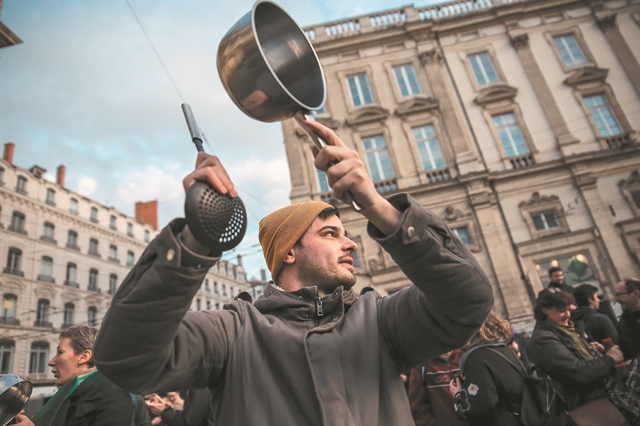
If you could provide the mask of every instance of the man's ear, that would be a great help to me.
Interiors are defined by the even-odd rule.
[[[284,258],[283,262],[286,264],[293,264],[295,261],[295,255],[294,250],[293,248],[289,250],[289,251]]]

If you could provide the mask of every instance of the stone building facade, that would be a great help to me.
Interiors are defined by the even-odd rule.
[[[640,276],[640,148],[636,134],[640,125],[640,1],[556,0],[519,1],[479,0],[451,2],[422,8],[406,7],[305,28],[323,66],[329,95],[324,109],[313,113],[317,119],[335,130],[347,145],[359,152],[381,193],[407,192],[445,219],[476,256],[493,283],[496,312],[510,319],[517,328],[531,328],[534,296],[548,283],[547,268],[562,266],[569,283],[594,282],[610,300],[613,296],[613,285],[623,277]],[[358,286],[371,285],[388,294],[410,284],[392,260],[366,233],[366,222],[343,203],[333,200],[324,175],[314,169],[309,140],[292,119],[282,123],[292,185],[291,202],[313,199],[331,200],[339,206],[345,225],[360,247],[357,253]]]
[[[66,327],[73,324],[86,324],[99,326],[113,295],[126,275],[158,232],[157,201],[136,204],[136,218],[130,217],[64,187],[64,166],[58,167],[55,181],[46,180],[45,169],[36,165],[28,170],[12,164],[14,143],[6,143],[0,165],[0,261],[3,262],[0,277],[0,296],[3,300],[0,315],[0,374],[17,373],[36,384],[52,383],[54,378],[46,364],[55,352],[59,333]],[[211,269],[192,303],[191,310],[218,309],[239,292],[249,289],[242,267],[225,261],[221,261]]]

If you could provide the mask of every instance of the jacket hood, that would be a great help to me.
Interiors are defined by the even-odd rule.
[[[578,306],[577,309],[571,312],[571,319],[574,323],[579,321],[583,321],[587,319],[589,317],[597,313],[593,308],[586,306]]]

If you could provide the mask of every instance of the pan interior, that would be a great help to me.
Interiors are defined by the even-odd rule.
[[[272,72],[286,91],[300,104],[307,109],[312,110],[322,107],[325,97],[325,87],[323,75],[320,65],[313,49],[301,30],[288,14],[276,5],[268,2],[264,2],[257,5],[254,14],[254,26],[259,45],[264,57]]]

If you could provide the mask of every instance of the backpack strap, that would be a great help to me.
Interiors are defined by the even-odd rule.
[[[519,366],[519,367],[514,363],[506,356],[502,353],[496,350],[491,348],[486,348],[490,351],[499,355],[515,368],[523,377],[528,378],[530,377],[525,366],[522,361],[518,358],[517,358]]]

